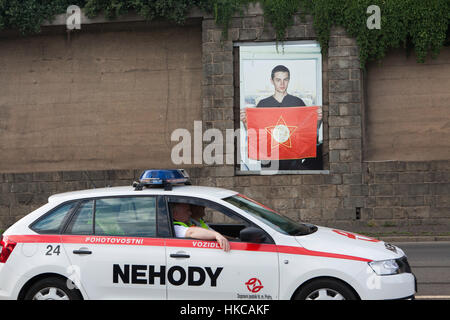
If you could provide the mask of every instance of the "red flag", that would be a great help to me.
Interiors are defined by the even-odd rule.
[[[258,160],[281,160],[292,159],[315,158],[316,154],[317,130],[317,105],[310,107],[287,107],[265,108],[247,108],[248,146],[248,158]]]

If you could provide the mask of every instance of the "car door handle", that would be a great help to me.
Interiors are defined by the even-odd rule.
[[[92,254],[92,251],[85,249],[81,249],[77,250],[73,250],[73,254]]]
[[[173,258],[190,258],[190,255],[185,253],[173,253],[175,254],[170,254],[170,257]]]

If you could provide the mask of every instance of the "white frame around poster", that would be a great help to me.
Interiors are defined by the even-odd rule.
[[[247,107],[246,98],[248,91],[256,90],[248,85],[249,79],[253,77],[255,82],[262,83],[267,87],[267,82],[270,82],[270,77],[269,64],[272,68],[278,64],[287,65],[291,72],[291,79],[296,70],[303,70],[301,64],[307,62],[312,62],[314,65],[309,64],[308,70],[315,73],[310,77],[315,77],[315,81],[307,83],[303,80],[303,84],[297,84],[297,88],[290,83],[289,88],[294,91],[307,86],[312,94],[313,99],[303,98],[306,105],[317,105],[322,106],[322,57],[320,45],[315,41],[309,40],[307,41],[289,41],[281,43],[272,42],[250,43],[235,43],[234,46],[239,48],[239,64],[240,102],[239,109]],[[274,172],[267,170],[261,170],[260,161],[248,159],[247,154],[247,142],[246,131],[241,121],[240,124],[241,133],[240,138],[240,144],[241,148],[237,150],[239,154],[238,158],[240,162],[237,168],[237,174],[312,174],[318,173],[319,174],[328,173],[328,170],[293,170],[278,170]],[[247,72],[245,69],[248,63],[255,64],[255,61],[259,65],[268,64],[262,68],[254,68],[252,72]],[[323,122],[318,129],[318,138],[319,142],[323,142]],[[263,95],[267,95],[267,89],[262,93],[258,93],[259,97]],[[259,74],[260,69],[265,69],[263,75]]]

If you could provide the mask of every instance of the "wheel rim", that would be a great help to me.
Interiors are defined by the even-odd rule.
[[[345,300],[344,296],[338,292],[332,289],[326,288],[323,288],[316,290],[309,294],[306,298],[306,300]]]
[[[65,292],[58,288],[54,287],[49,287],[47,288],[42,289],[38,292],[37,292],[33,298],[33,300],[69,300],[68,296]]]

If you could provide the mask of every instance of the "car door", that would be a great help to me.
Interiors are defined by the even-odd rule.
[[[166,242],[167,268],[167,281],[168,299],[277,299],[279,282],[278,271],[278,255],[272,240],[269,235],[267,243],[260,244],[256,243],[242,242],[238,239],[230,240],[231,250],[226,252],[219,248],[216,241],[169,237]],[[169,208],[174,203],[187,203],[206,207],[208,212],[206,222],[213,223],[216,231],[229,232],[226,230],[234,230],[233,237],[239,234],[239,229],[253,225],[229,209],[214,202],[196,198],[171,196],[167,198]]]
[[[158,238],[157,229],[157,216],[165,213],[158,211],[157,196],[139,196],[137,197],[113,197],[93,199],[82,201],[67,226],[62,236],[64,247],[72,265],[68,272],[72,274],[71,279],[77,280],[84,289],[90,299],[166,299],[166,285],[158,272],[165,266],[165,254],[164,239]]]

